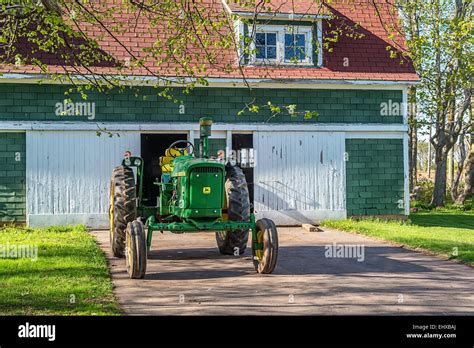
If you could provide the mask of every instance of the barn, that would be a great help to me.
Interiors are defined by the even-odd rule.
[[[186,139],[198,145],[198,119],[206,115],[214,119],[211,149],[214,154],[221,150],[234,154],[246,173],[256,214],[272,218],[281,226],[356,216],[404,217],[409,214],[407,96],[408,88],[420,80],[409,61],[400,62],[387,47],[397,49],[390,34],[382,26],[376,11],[387,21],[393,21],[393,15],[382,7],[374,10],[372,1],[357,0],[351,2],[336,0],[324,8],[335,15],[330,17],[313,8],[313,1],[300,1],[297,7],[286,8],[290,2],[272,1],[279,9],[278,17],[269,15],[264,22],[255,26],[256,53],[243,57],[236,51],[223,53],[222,59],[236,65],[235,71],[208,70],[208,86],[199,86],[186,94],[177,82],[172,88],[180,103],[157,96],[156,76],[141,72],[123,77],[123,83],[134,87],[103,93],[90,91],[86,102],[73,93],[66,102],[64,94],[71,86],[44,75],[33,65],[2,66],[0,78],[0,222],[26,223],[30,226],[81,224],[96,228],[107,227],[109,181],[112,168],[119,164],[125,151],[142,156],[149,165],[145,170],[146,180],[150,182],[160,174],[153,165],[172,141]],[[357,23],[356,30],[364,34],[356,40],[344,35],[328,49],[315,50],[315,42],[322,43],[325,35],[331,35],[332,22]],[[317,111],[313,117],[283,113],[274,117],[268,112],[239,112],[251,101],[264,106],[270,101],[277,105],[296,105],[297,109]],[[230,2],[210,1],[236,17],[236,35],[248,34],[250,27],[239,19],[252,15]],[[153,43],[153,34],[144,34],[135,27],[122,38],[125,43],[140,38],[141,45]],[[110,50],[119,59],[126,59],[127,52],[106,36],[99,41],[104,50]],[[156,199],[156,186],[145,186],[145,198],[150,203]],[[289,36],[305,54],[290,51],[287,43]],[[238,71],[237,64],[245,71],[245,82]],[[287,31],[290,25],[297,28],[297,33]],[[261,61],[276,63],[262,66]],[[51,69],[59,68],[51,61]]]

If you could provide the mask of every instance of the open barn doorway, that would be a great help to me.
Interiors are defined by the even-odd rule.
[[[161,178],[161,167],[159,161],[160,156],[164,156],[165,152],[169,145],[178,140],[187,140],[187,133],[177,133],[175,134],[141,134],[141,153],[145,164],[144,168],[143,187],[143,203],[147,206],[156,206],[160,191],[158,186],[153,183]]]
[[[254,177],[255,155],[255,151],[253,147],[253,134],[246,134],[232,133],[232,149],[234,153],[236,163],[241,167],[247,181],[249,192],[249,196],[252,207],[254,203]]]

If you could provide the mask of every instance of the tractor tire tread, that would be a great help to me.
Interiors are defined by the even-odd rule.
[[[250,221],[250,204],[248,187],[246,179],[242,169],[236,166],[226,167],[227,171],[225,189],[228,205],[228,216],[230,221]],[[222,232],[216,232],[216,238],[219,250],[221,254],[230,255],[236,255],[236,247],[241,255],[245,252],[247,246],[249,231],[247,230],[234,230],[236,231]]]
[[[112,250],[115,257],[124,257],[126,232],[127,224],[135,220],[137,216],[136,195],[136,188],[133,170],[129,167],[125,166],[119,166],[113,169],[112,181],[115,185],[114,206],[114,228],[115,242],[112,243]]]

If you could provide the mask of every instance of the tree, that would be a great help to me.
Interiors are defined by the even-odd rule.
[[[435,185],[431,204],[437,206],[443,205],[446,191],[446,166],[448,153],[457,142],[460,134],[464,134],[472,129],[472,124],[468,118],[466,122],[467,112],[469,110],[472,93],[473,66],[474,56],[472,31],[473,27],[472,19],[472,0],[465,1],[455,0],[454,14],[447,14],[448,19],[441,15],[444,10],[440,1],[434,3],[435,14],[441,19],[434,27],[434,41],[436,52],[435,66],[436,70],[436,76],[434,88],[437,107],[434,111],[436,116],[435,133],[431,140],[435,150],[435,162],[436,166],[435,179]],[[453,10],[452,5],[446,8]],[[446,25],[446,32],[442,25]]]
[[[464,169],[464,165],[467,157],[465,136],[464,134],[460,134],[458,142],[451,152],[450,161],[451,161],[450,165],[451,169],[450,170],[452,177],[451,176],[450,191],[452,200],[456,201],[459,195],[459,185],[461,182],[462,176]],[[455,173],[455,164],[457,164],[457,168]]]
[[[464,190],[462,194],[457,198],[456,203],[459,204],[464,204],[466,200],[471,198],[474,194],[474,130],[470,135],[470,150],[465,166],[464,186]],[[474,123],[474,119],[473,104],[474,98],[472,98],[471,103],[470,113],[471,117],[470,116],[471,123]]]
[[[433,127],[434,134],[429,138],[434,150],[436,171],[435,172],[435,185],[431,203],[435,206],[443,206],[447,187],[446,178],[447,158],[450,151],[457,142],[460,135],[472,131],[474,125],[467,116],[473,89],[474,58],[473,19],[472,0],[400,0],[395,3],[394,11],[400,11],[402,27],[407,37],[407,46],[403,53],[410,57],[422,79],[420,84],[417,88],[417,94],[419,117],[418,123]],[[386,30],[394,31],[393,27]]]
[[[428,165],[429,160],[430,162],[429,155],[429,150],[428,148],[429,144],[427,141],[419,140],[418,143],[417,150],[418,148],[417,155],[417,167],[420,172],[426,172]]]

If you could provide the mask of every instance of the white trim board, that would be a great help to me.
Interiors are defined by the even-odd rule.
[[[313,14],[308,14],[286,13],[258,13],[247,11],[229,11],[233,14],[245,18],[249,19],[266,20],[275,20],[275,21],[279,20],[284,21],[284,20],[288,21],[301,20],[310,21],[314,22],[323,19],[327,19],[331,17],[329,15]]]
[[[84,225],[89,228],[98,228],[102,229],[109,228],[109,220],[107,214],[102,213],[92,214],[81,214],[27,214],[27,225],[30,227],[47,227],[57,225],[63,226],[72,225],[76,225],[80,224]]]
[[[82,224],[89,228],[106,229],[109,227],[109,223],[107,214],[27,214],[27,223],[29,227],[46,227],[56,225],[75,225]],[[298,225],[305,223],[317,224],[324,220],[331,220],[344,219],[348,216],[346,210],[323,210],[308,212],[309,215],[304,222],[301,218],[301,211],[293,210],[285,211],[268,211],[256,213],[257,218],[267,217],[273,220],[279,221],[279,225],[285,226]]]
[[[291,226],[300,225],[303,223],[318,224],[322,221],[327,220],[339,220],[347,218],[347,210],[316,210],[312,211],[296,210],[288,210],[280,211],[274,210],[272,211],[263,211],[255,213],[257,219],[264,218],[268,218],[276,221],[277,225],[282,226]],[[302,217],[303,214],[306,217]]]
[[[408,87],[404,87],[402,90],[402,104],[403,110],[402,108],[403,122],[404,124],[408,124]]]
[[[316,32],[318,44],[318,57],[317,66],[322,67],[323,65],[323,40],[323,32],[322,21],[318,21],[317,23]]]
[[[409,180],[409,140],[408,135],[406,132],[403,136],[403,153],[404,175],[404,212],[407,217],[410,213],[410,203]]]
[[[199,131],[199,125],[195,122],[152,123],[125,123],[103,122],[55,122],[51,121],[47,122],[43,121],[0,121],[0,131],[96,131],[101,130],[114,132],[121,131],[133,131],[162,133],[177,132]],[[348,124],[344,123],[310,124],[304,124],[300,123],[296,124],[284,123],[275,124],[257,123],[252,124],[248,123],[214,123],[212,128],[214,132],[237,131],[251,132],[254,131],[305,131],[312,132],[316,131],[337,132],[346,132],[382,133],[387,132],[408,133],[408,126],[404,124]]]
[[[283,79],[261,78],[207,78],[208,85],[204,86],[197,84],[197,88],[210,87],[219,88],[248,88],[248,86],[253,88],[296,89],[340,89],[401,90],[407,86],[419,84],[419,81],[401,80],[362,80],[340,79]],[[64,84],[64,82],[54,80],[49,76],[45,74],[31,73],[26,74],[18,73],[3,73],[0,77],[0,83],[16,83],[33,84],[37,83],[50,84]],[[165,86],[159,77],[147,76],[137,76],[129,75],[127,76],[109,76],[112,78],[116,78],[125,85],[136,86]],[[87,84],[90,79],[100,79],[100,77],[92,75],[78,75],[71,78],[73,78],[77,84]],[[171,81],[169,87],[183,87],[188,83],[195,82],[194,79],[185,79],[185,83],[176,78],[166,78],[167,81]]]

